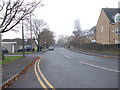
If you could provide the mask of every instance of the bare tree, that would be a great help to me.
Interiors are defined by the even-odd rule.
[[[81,37],[83,35],[83,31],[82,31],[79,19],[76,19],[74,22],[74,32],[73,30],[74,35]]]
[[[61,46],[65,46],[67,43],[67,39],[70,37],[66,35],[60,35],[58,38],[57,45]]]
[[[74,32],[73,30],[74,37],[74,41],[73,42],[77,44],[79,44],[83,42],[82,38],[83,34],[83,31],[82,31],[79,19],[76,19],[74,22]]]
[[[40,33],[45,29],[49,29],[49,27],[47,23],[42,20],[37,19],[33,19],[31,25],[32,23],[31,27],[32,25],[32,30],[34,33],[36,39],[38,43],[38,47],[40,44]]]
[[[0,33],[3,33],[13,29],[16,25],[20,23],[20,22],[23,18],[27,18],[28,15],[34,11],[37,6],[41,3],[41,1],[37,2],[26,2],[23,0],[15,0],[13,3],[12,0],[7,0],[7,2],[4,2],[4,0],[1,0],[3,4],[0,6]]]
[[[41,2],[42,1],[34,2],[26,2],[23,0],[13,0],[15,1],[11,0],[7,0],[3,1],[5,0],[0,0],[0,34],[11,30],[14,30],[14,27],[19,24],[21,20],[27,18],[27,16],[35,10],[36,7],[37,9],[38,5],[42,5]],[[0,46],[1,48],[1,44],[0,42]],[[0,59],[1,61],[1,57]]]

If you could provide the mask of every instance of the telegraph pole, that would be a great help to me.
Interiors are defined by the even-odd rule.
[[[1,32],[0,35],[0,60],[2,60],[2,49],[1,45],[2,39]],[[0,29],[1,29],[1,28],[0,27]]]
[[[24,29],[23,22],[23,18],[22,20],[22,39],[23,51],[23,57],[25,57],[25,51],[24,44],[25,46],[24,35]]]
[[[2,54],[2,48],[1,44],[2,40],[1,29],[2,27],[0,23],[0,60],[4,59],[3,58],[3,54],[2,56],[3,52]],[[0,18],[0,19],[4,19],[2,18]]]
[[[32,46],[32,28],[31,17],[31,13],[30,15],[30,27],[31,39],[31,48]]]

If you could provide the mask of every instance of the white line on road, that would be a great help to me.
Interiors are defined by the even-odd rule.
[[[69,59],[72,58],[66,55],[63,55],[67,58]]]
[[[83,64],[91,66],[97,68],[106,70],[116,72],[118,72],[116,73],[120,72],[120,71],[107,68],[104,67],[98,66],[91,64],[80,61],[77,61]]]

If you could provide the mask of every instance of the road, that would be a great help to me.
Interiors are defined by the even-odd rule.
[[[100,57],[87,55],[76,53],[63,48],[58,48],[56,47],[54,51],[49,51],[41,55],[42,57],[43,58],[36,62],[36,63],[29,71],[13,84],[10,88],[40,88],[44,87],[45,88],[49,87],[54,88],[118,88],[118,72],[119,74],[118,67],[118,60],[116,59]]]

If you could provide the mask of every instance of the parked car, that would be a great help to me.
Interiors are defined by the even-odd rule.
[[[34,51],[36,49],[32,48],[34,47],[28,46],[24,48],[24,51],[27,52]],[[18,52],[23,52],[23,48],[21,49],[19,49]]]
[[[2,53],[8,53],[8,50],[4,47],[2,47]]]
[[[18,52],[23,52],[23,48],[21,49],[19,49]],[[25,53],[26,51],[26,49],[24,48]]]
[[[27,49],[26,50],[29,52],[30,51],[34,51],[35,49],[33,47],[29,46],[25,48]]]
[[[54,50],[54,47],[53,46],[49,46],[48,49],[49,50]]]

